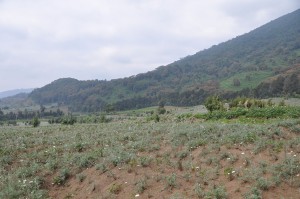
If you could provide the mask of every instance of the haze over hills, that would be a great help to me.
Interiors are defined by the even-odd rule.
[[[130,77],[108,81],[91,80],[87,81],[81,81],[71,78],[67,78],[59,79],[41,88],[35,90],[28,96],[37,103],[41,104],[54,103],[62,103],[67,105],[74,111],[98,111],[112,106],[118,110],[137,108],[155,105],[162,101],[167,105],[175,105],[179,106],[200,104],[209,95],[216,94],[226,97],[233,97],[239,95],[263,96],[266,97],[284,95],[296,95],[300,93],[299,79],[300,47],[300,9],[296,11],[279,18],[246,34],[237,37],[233,39],[179,60],[166,66],[160,66],[156,70]]]
[[[16,95],[22,93],[29,93],[33,91],[35,89],[30,88],[28,89],[17,89],[11,90],[0,92],[0,99],[3,98],[4,98]]]

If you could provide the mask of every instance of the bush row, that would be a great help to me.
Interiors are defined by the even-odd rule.
[[[267,119],[272,118],[296,118],[300,117],[300,107],[292,107],[276,106],[274,107],[252,108],[249,109],[245,108],[234,108],[227,111],[219,110],[214,111],[204,114],[196,114],[194,118],[210,120],[219,119],[232,119],[241,117],[254,118],[263,118]]]

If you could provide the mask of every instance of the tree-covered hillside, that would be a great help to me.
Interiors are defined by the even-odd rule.
[[[294,70],[297,74],[292,77],[288,75],[284,75],[279,78],[292,78],[292,80],[281,80],[284,85],[279,89],[271,89],[273,80],[277,78],[279,74],[289,68],[298,67],[300,60],[300,9],[294,12],[277,19],[248,33],[233,39],[179,60],[166,66],[160,66],[156,70],[130,77],[108,81],[91,80],[89,81],[80,81],[69,78],[56,80],[47,86],[35,90],[28,96],[38,103],[43,104],[55,102],[66,104],[74,111],[98,111],[113,107],[117,110],[143,107],[147,106],[156,105],[161,101],[168,105],[194,105],[202,103],[207,96],[216,93],[225,97],[229,97],[239,95],[256,95],[261,96],[262,91],[268,90],[267,95],[273,96],[299,93],[299,83],[294,85],[295,89],[287,89],[287,85],[292,83],[299,82],[299,70]],[[265,81],[269,82],[267,86],[263,86]]]

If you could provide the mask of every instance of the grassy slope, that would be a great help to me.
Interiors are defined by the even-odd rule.
[[[225,90],[230,91],[239,91],[246,88],[255,88],[263,81],[267,78],[273,75],[273,72],[269,71],[255,71],[253,72],[245,72],[234,75],[220,82],[220,87]],[[241,84],[239,85],[241,86],[234,86],[233,84],[233,80],[235,79],[239,79]],[[246,76],[250,76],[250,80],[248,80],[247,81]]]

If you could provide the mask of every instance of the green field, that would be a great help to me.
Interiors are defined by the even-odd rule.
[[[257,71],[253,72],[244,72],[233,76],[220,82],[220,87],[223,89],[230,91],[241,91],[242,89],[249,88],[255,88],[264,80],[268,77],[272,76],[273,73],[270,71]],[[233,84],[233,80],[235,79],[239,79],[240,83],[240,86],[234,86]],[[251,78],[247,80],[246,77],[248,76]]]
[[[251,198],[299,198],[300,178],[300,120],[288,118],[260,119],[251,118],[242,120],[206,120],[194,118],[193,114],[204,107],[187,108],[167,107],[168,114],[160,115],[159,123],[148,119],[150,110],[155,112],[155,108],[144,109],[136,111],[137,115],[126,112],[118,113],[110,123],[95,123],[67,125],[50,124],[34,128],[30,126],[0,126],[0,198],[137,198]]]

